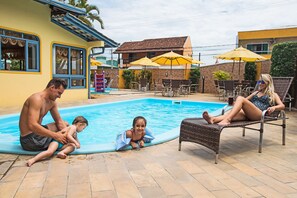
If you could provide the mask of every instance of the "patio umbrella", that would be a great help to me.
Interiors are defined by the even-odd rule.
[[[204,63],[200,61],[192,58],[193,57],[187,56],[183,56],[186,58],[191,60],[193,62],[190,64],[202,64]]]
[[[242,47],[237,48],[233,50],[217,56],[215,56],[216,58],[221,59],[228,60],[239,61],[239,75],[240,73],[240,65],[241,61],[248,62],[253,62],[261,60],[266,60],[268,59],[251,51],[241,46]],[[232,71],[233,73],[234,65],[234,64],[233,63]]]
[[[91,65],[92,66],[100,66],[103,64],[101,62],[96,60],[97,59],[92,58],[90,59]]]
[[[161,65],[170,65],[170,73],[172,79],[172,66],[175,65],[191,64],[192,62],[192,60],[186,57],[171,51],[171,52],[166,53],[158,56],[151,59],[152,61]]]
[[[144,66],[144,68],[145,70],[147,66],[151,66],[156,67],[160,66],[160,65],[152,61],[152,60],[145,56],[145,57],[142,58],[138,60],[134,61],[129,64],[133,65],[137,65]]]

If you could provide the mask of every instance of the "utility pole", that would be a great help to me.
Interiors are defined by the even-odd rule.
[[[111,60],[112,70],[113,68],[113,49],[111,47],[110,51],[111,55]]]

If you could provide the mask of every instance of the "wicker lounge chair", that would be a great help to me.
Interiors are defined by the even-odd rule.
[[[237,127],[243,127],[243,136],[245,136],[245,129],[250,129],[255,130],[260,132],[259,143],[259,147],[258,152],[261,153],[262,151],[262,146],[264,127],[264,123],[280,126],[282,127],[282,144],[285,145],[286,121],[286,116],[284,111],[274,112],[273,115],[267,116],[265,115],[266,111],[263,111],[262,115],[262,119],[258,121],[241,121],[233,122],[229,125],[225,126],[221,126],[217,124],[209,124],[202,118],[190,118],[184,119],[181,123],[180,129],[179,144],[179,152],[181,149],[181,142],[185,141],[197,143],[206,147],[212,150],[216,153],[215,162],[216,164],[218,160],[220,141],[220,134],[224,128]],[[284,101],[287,93],[292,82],[293,78],[289,77],[273,77],[273,80],[275,88],[275,92],[279,95],[281,100]],[[253,127],[248,126],[254,124],[259,124],[259,128]],[[282,120],[281,124],[277,123],[270,123],[277,120]]]

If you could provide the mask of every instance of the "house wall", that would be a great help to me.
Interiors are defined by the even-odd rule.
[[[205,67],[200,67],[200,84],[199,88],[200,92],[202,92],[203,84],[203,76],[204,78],[204,93],[216,93],[215,85],[214,83],[213,72],[220,70],[222,70],[231,74],[232,79],[237,80],[244,80],[245,62],[241,62],[240,67],[240,75],[239,72],[239,62],[235,62],[234,65],[234,69],[233,66],[233,62],[226,62],[226,63],[204,66]],[[270,73],[271,63],[270,59],[266,61],[256,62],[257,72],[256,79],[254,80],[258,80],[260,78],[260,74],[269,73]]]
[[[260,30],[252,31],[238,32],[238,40],[239,46],[242,46],[246,48],[247,44],[267,43],[269,47],[269,51],[272,51],[274,45],[279,43],[291,41],[297,41],[297,28],[284,28],[280,29]],[[267,58],[271,58],[271,54],[260,54],[263,56]]]
[[[94,43],[89,43],[51,22],[50,15],[51,10],[48,5],[44,5],[31,0],[22,0],[22,2],[15,0],[6,1],[2,0],[1,1],[0,24],[1,28],[32,34],[38,36],[40,40],[40,72],[24,72],[0,71],[0,88],[2,92],[0,103],[1,106],[17,106],[22,105],[26,98],[35,92],[42,91],[46,86],[48,82],[52,77],[52,47],[54,43],[61,44],[83,48],[87,50],[87,56],[89,48]],[[70,101],[87,99],[88,95],[88,88],[83,89],[76,89],[66,90],[59,101]]]

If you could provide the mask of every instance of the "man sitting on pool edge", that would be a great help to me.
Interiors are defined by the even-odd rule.
[[[67,143],[66,135],[61,130],[67,127],[67,125],[62,119],[58,111],[58,106],[56,102],[56,99],[61,97],[64,91],[67,87],[67,83],[61,79],[51,79],[44,90],[40,92],[32,94],[25,102],[22,109],[20,116],[19,124],[20,134],[20,141],[21,145],[24,150],[33,151],[39,151],[46,150],[52,139],[54,139],[63,144]],[[55,122],[44,125],[42,125],[42,121],[44,116],[48,113],[49,110]]]

